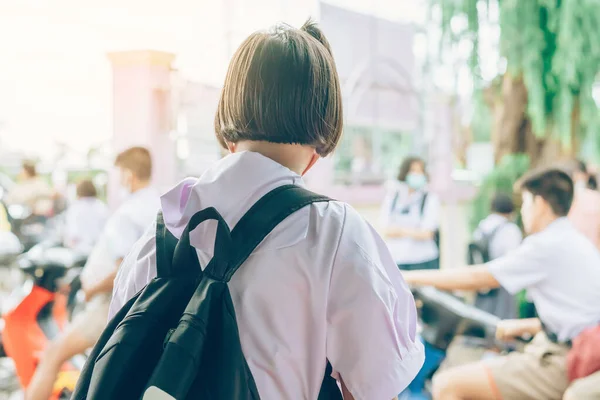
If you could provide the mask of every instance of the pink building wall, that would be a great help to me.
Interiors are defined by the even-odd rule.
[[[145,146],[152,152],[154,165],[153,182],[159,189],[164,190],[175,183],[176,165],[175,143],[168,137],[172,129],[171,74],[174,54],[149,50],[110,53],[108,57],[112,65],[113,79],[113,131],[112,144],[115,154],[133,146]],[[109,202],[113,207],[118,201],[117,194],[118,180],[113,170],[109,184]]]

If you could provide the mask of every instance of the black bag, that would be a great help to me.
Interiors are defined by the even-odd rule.
[[[287,185],[276,189],[264,196],[247,212],[231,232],[226,223],[215,208],[209,208],[194,214],[178,242],[166,229],[160,213],[158,217],[156,242],[157,256],[157,277],[125,305],[109,323],[92,352],[83,370],[72,399],[112,400],[117,399],[195,399],[226,400],[259,399],[258,391],[242,351],[234,309],[227,282],[261,242],[280,222],[296,211],[310,204],[330,200],[293,185]],[[202,221],[216,220],[218,224],[213,258],[202,272],[194,247],[190,246],[189,235]],[[324,380],[318,400],[342,399],[337,383],[331,376],[331,366],[327,363]]]
[[[505,225],[510,222],[507,221],[500,224],[490,232],[486,234],[482,234],[480,238],[469,243],[468,248],[468,265],[479,265],[484,264],[491,261],[490,252],[489,254],[491,241],[495,236]]]

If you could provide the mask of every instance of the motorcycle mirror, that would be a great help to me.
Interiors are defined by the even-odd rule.
[[[7,259],[11,259],[15,257],[22,252],[23,248],[17,236],[10,232],[0,232],[0,263],[2,263]]]
[[[10,205],[7,210],[12,219],[19,220],[23,220],[30,216],[32,214],[31,210],[27,207],[23,205],[19,205],[15,204],[16,205]]]

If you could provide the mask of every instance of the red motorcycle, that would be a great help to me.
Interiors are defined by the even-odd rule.
[[[27,387],[32,378],[42,353],[48,342],[57,336],[67,324],[73,305],[76,289],[71,296],[61,293],[65,278],[69,275],[77,275],[85,263],[85,258],[77,257],[71,250],[40,244],[19,257],[15,264],[27,277],[25,283],[11,294],[2,314],[3,326],[1,334],[1,352],[13,361],[15,374],[23,388]],[[55,384],[52,400],[68,399],[73,391],[84,360],[75,358],[64,367]]]

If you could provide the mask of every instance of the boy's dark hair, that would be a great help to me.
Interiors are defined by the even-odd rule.
[[[494,195],[491,204],[491,212],[504,215],[513,214],[515,206],[513,199],[511,196],[504,193],[498,193]]]
[[[299,30],[286,25],[279,25],[269,32],[256,32],[245,40],[232,58],[221,94],[215,118],[215,130],[218,141],[225,147],[227,142],[234,143],[245,140],[314,146],[319,155],[326,156],[334,150],[340,140],[343,123],[342,100],[339,79],[329,43],[315,23],[309,20]]]
[[[37,172],[36,165],[34,162],[30,161],[24,161],[22,164],[22,168],[28,176],[32,177],[36,177],[37,176]]]
[[[80,181],[77,185],[76,189],[76,193],[79,198],[97,198],[97,190],[93,182],[89,179],[85,179]]]
[[[556,167],[535,170],[524,176],[517,184],[520,190],[524,190],[541,197],[550,205],[555,215],[560,216],[566,216],[571,208],[574,194],[574,186],[573,181],[569,174],[561,169]]]
[[[118,154],[115,161],[115,166],[131,171],[137,178],[143,181],[150,180],[152,173],[152,161],[150,153],[148,149],[141,147],[132,147]]]
[[[589,189],[594,190],[598,190],[598,182],[596,176],[591,175],[588,180],[588,184],[587,185]]]
[[[586,163],[583,160],[579,159],[578,159],[574,162],[576,163],[576,167],[579,172],[587,174],[588,172]]]
[[[408,174],[413,163],[418,163],[422,164],[424,171],[426,168],[426,163],[422,158],[414,156],[409,156],[404,159],[399,169],[399,172],[397,178],[398,181],[405,182]]]

